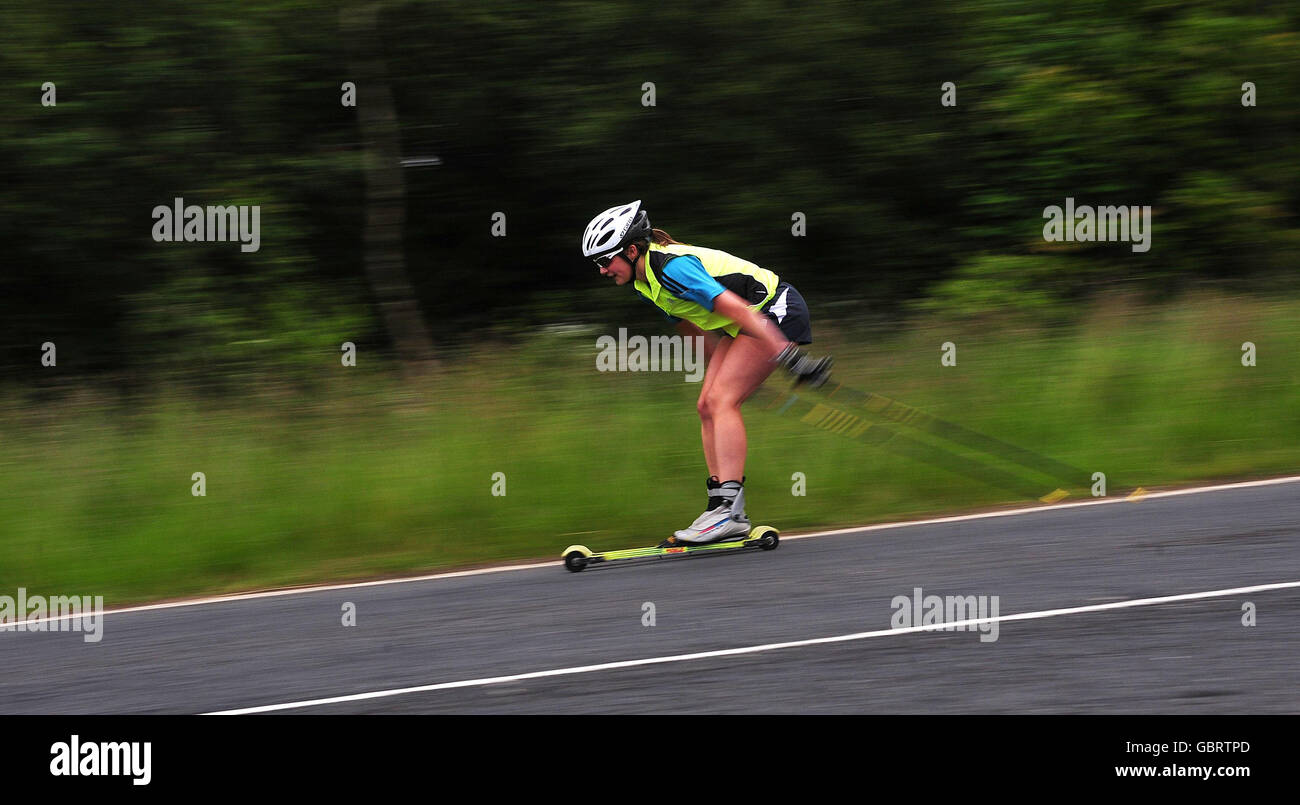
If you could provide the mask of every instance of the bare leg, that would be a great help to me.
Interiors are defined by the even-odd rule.
[[[725,350],[719,347],[708,367],[699,405],[710,472],[722,480],[739,480],[743,477],[747,448],[747,437],[739,406],[763,383],[776,366],[770,359],[770,349],[765,343],[755,338],[741,334],[734,339]]]
[[[723,336],[711,351],[697,406],[701,421],[701,438],[707,466],[710,475],[721,477],[715,449],[714,423],[706,403],[710,391],[716,380],[734,339]]]

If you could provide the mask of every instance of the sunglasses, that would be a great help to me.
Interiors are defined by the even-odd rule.
[[[621,250],[612,254],[600,257],[594,258],[594,261],[598,268],[604,269],[608,267],[615,258],[622,256],[623,252]]]

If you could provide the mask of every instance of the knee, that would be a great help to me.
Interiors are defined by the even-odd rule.
[[[724,412],[738,407],[739,401],[734,395],[710,390],[710,392],[701,396],[697,404],[697,409],[702,420],[710,420]]]

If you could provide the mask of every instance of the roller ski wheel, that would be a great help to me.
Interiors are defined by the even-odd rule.
[[[776,529],[769,526],[756,526],[750,533],[749,538],[752,540],[758,540],[760,548],[764,550],[773,550],[779,546],[779,533]]]
[[[571,572],[579,572],[585,569],[592,554],[590,550],[584,546],[576,545],[566,549],[563,555],[565,568]]]

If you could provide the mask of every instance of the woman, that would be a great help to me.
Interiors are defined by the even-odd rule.
[[[704,336],[708,363],[698,403],[705,460],[710,474],[707,484],[708,502],[705,512],[687,528],[676,532],[661,547],[681,542],[711,542],[749,533],[750,523],[744,511],[743,483],[747,442],[740,406],[779,365],[801,382],[816,388],[826,381],[833,360],[829,357],[813,360],[796,346],[812,342],[808,308],[798,292],[774,273],[725,252],[678,243],[662,230],[652,229],[639,200],[604,211],[589,223],[582,238],[583,255],[594,260],[602,275],[612,277],[618,285],[632,284],[636,291],[665,312],[683,336]]]

